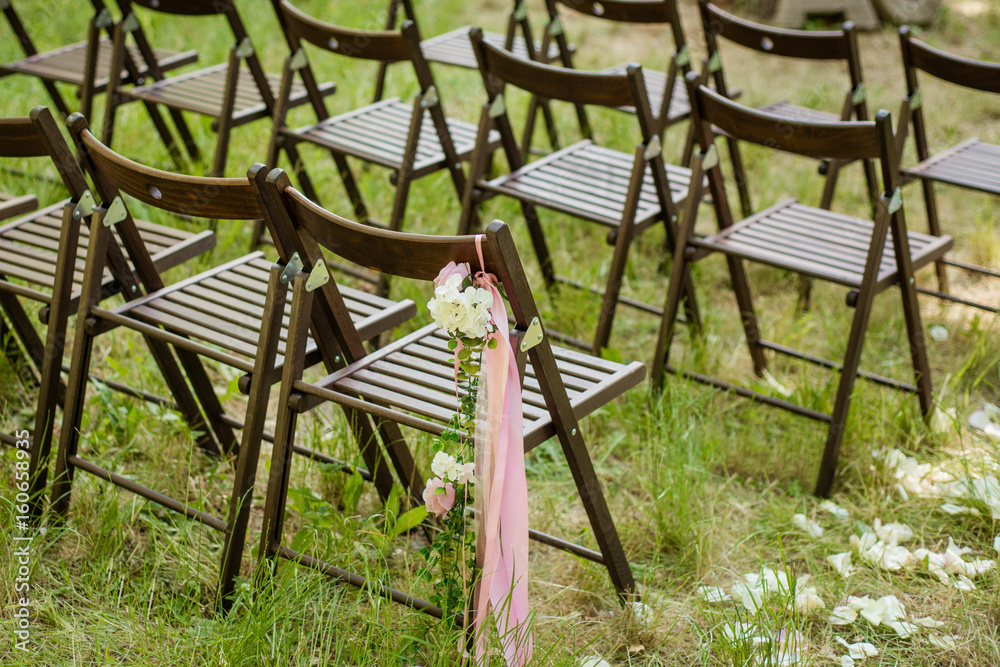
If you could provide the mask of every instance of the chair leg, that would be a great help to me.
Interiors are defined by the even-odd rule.
[[[818,497],[828,497],[831,490],[847,420],[853,388],[855,383],[868,322],[875,293],[869,288],[861,288],[855,310],[833,410],[831,416],[831,421],[814,492]]]
[[[3,347],[3,353],[9,364],[13,368],[21,383],[29,387],[37,387],[40,381],[26,355],[18,344],[16,335],[4,317],[0,314],[0,343]]]
[[[904,281],[900,286],[904,316],[907,329],[908,342],[915,375],[915,380],[921,412],[925,419],[929,419],[933,409],[933,391],[929,361],[917,297],[916,286],[908,281]]]
[[[753,209],[746,181],[746,174],[743,163],[737,140],[731,137],[726,138],[729,150],[731,163],[733,168],[734,177],[736,181],[741,204],[741,210],[745,218],[753,214]]]
[[[614,317],[633,236],[634,232],[631,221],[618,225],[615,247],[607,278],[598,324],[594,339],[592,351],[595,356],[600,356],[602,350],[608,346]]]
[[[37,386],[44,359],[44,345],[31,321],[30,317],[24,310],[16,296],[7,292],[0,292],[0,308],[8,321],[15,338],[19,340],[24,349],[23,354],[15,340],[11,339],[7,344],[8,348],[12,348],[7,355],[8,360],[27,386]],[[0,332],[7,328],[7,324],[3,322],[0,326]],[[0,316],[0,323],[5,319]]]
[[[926,179],[921,179],[925,208],[928,220],[929,233],[935,236],[940,236],[941,232],[933,183]],[[939,292],[948,293],[949,289],[945,263],[939,260],[935,262],[935,266]]]
[[[556,276],[546,241],[535,206],[530,203],[522,201],[521,206],[534,250],[539,262],[543,277],[548,288],[555,286]]]

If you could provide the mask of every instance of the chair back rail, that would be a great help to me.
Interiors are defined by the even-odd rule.
[[[673,0],[658,0],[654,1],[646,0],[637,1],[633,0],[546,0],[552,6],[559,5],[580,13],[601,19],[638,24],[679,23],[676,4]]]
[[[470,31],[484,81],[493,86],[491,97],[500,90],[500,83],[508,83],[527,92],[548,99],[555,99],[575,104],[612,107],[648,105],[648,100],[643,104],[636,101],[636,93],[646,94],[640,65],[629,66],[627,74],[605,74],[565,69],[520,59],[510,53],[486,43],[479,28],[474,28]]]
[[[747,21],[720,9],[707,0],[698,0],[706,35],[717,36],[750,49],[763,53],[802,59],[829,60],[844,60],[850,57],[850,43],[854,25],[846,22],[843,30],[827,31],[811,31],[776,28]]]
[[[129,0],[132,4],[136,4],[151,10],[171,14],[189,16],[225,14],[232,11],[232,2],[228,0],[213,0],[209,2],[202,0]]]
[[[1000,63],[981,61],[950,54],[934,48],[912,37],[908,26],[902,26],[899,31],[904,61],[909,76],[911,68],[916,68],[944,81],[965,87],[991,93],[1000,93]],[[916,87],[914,78],[912,88]]]
[[[404,22],[401,31],[383,31],[359,30],[337,26],[324,22],[304,13],[285,0],[281,0],[278,6],[288,33],[298,40],[303,40],[325,50],[350,57],[389,62],[412,60],[414,39],[418,49],[420,39],[415,24],[411,21]],[[299,47],[297,42],[293,48]]]

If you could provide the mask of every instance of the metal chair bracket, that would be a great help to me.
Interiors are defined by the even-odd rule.
[[[318,259],[309,275],[306,286],[306,290],[311,292],[328,283],[330,279],[330,273],[323,259]]]
[[[921,97],[921,91],[917,87],[909,97],[909,107],[911,111],[915,110],[920,108],[922,102]]]
[[[300,47],[292,57],[288,67],[293,71],[297,71],[306,67],[308,63],[307,57],[304,49]]]
[[[892,214],[898,211],[902,207],[902,203],[901,188],[897,187],[894,191],[888,205],[888,212]]]
[[[549,24],[548,28],[549,34],[553,37],[559,36],[563,34],[563,27],[559,18],[555,16]]]
[[[431,85],[422,95],[420,105],[422,109],[428,109],[438,105],[440,100],[437,92],[435,86]]]
[[[513,20],[518,22],[523,21],[527,18],[528,14],[528,10],[525,2],[521,1],[522,2],[518,2],[512,14]]]
[[[718,72],[721,68],[721,58],[719,52],[715,51],[710,58],[707,63],[708,71],[712,73]]]
[[[719,162],[718,150],[713,142],[702,157],[701,165],[703,171],[707,171],[717,166]]]
[[[249,37],[245,37],[236,48],[235,52],[238,57],[244,59],[254,54],[254,48]]]
[[[489,110],[489,117],[495,119],[502,115],[506,112],[504,98],[502,94],[498,94],[490,105]]]
[[[689,49],[685,46],[676,52],[674,57],[675,63],[677,67],[684,67],[690,64],[691,59]]]
[[[116,196],[107,210],[101,223],[106,227],[111,227],[119,223],[127,218],[128,214],[126,207],[120,196]]]
[[[130,33],[135,31],[139,29],[139,24],[138,20],[132,12],[123,20],[122,27],[123,31]]]
[[[10,0],[0,0],[0,11],[8,9],[10,6]]]
[[[95,27],[103,29],[113,25],[113,20],[110,13],[107,8],[103,8],[98,14],[95,20]]]
[[[73,216],[75,219],[80,220],[91,215],[96,207],[94,198],[89,189],[83,192],[79,200],[74,207]]]
[[[544,333],[540,321],[538,317],[533,317],[527,329],[521,339],[519,346],[520,352],[526,352],[541,343],[544,337]]]
[[[303,264],[298,253],[296,251],[292,256],[282,272],[280,278],[280,282],[283,284],[287,284],[296,274],[302,270]]]
[[[643,157],[647,161],[651,160],[656,157],[660,156],[662,152],[662,146],[658,135],[654,135],[652,139],[649,141],[643,153]]]
[[[857,86],[852,93],[852,102],[855,106],[866,100],[866,95],[865,86],[863,82],[859,82]]]

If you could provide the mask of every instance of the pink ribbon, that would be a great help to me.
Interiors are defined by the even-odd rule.
[[[483,478],[482,507],[480,526],[483,548],[481,577],[477,584],[478,602],[475,615],[476,649],[477,662],[485,665],[486,637],[480,625],[489,612],[493,613],[508,667],[523,666],[531,660],[534,641],[528,627],[528,507],[524,457],[521,390],[518,370],[510,338],[506,310],[493,275],[486,273],[482,249],[482,235],[476,235],[476,245],[482,270],[476,274],[475,284],[493,293],[492,322],[495,330],[488,336],[497,340],[495,348],[486,347],[483,352],[479,400],[485,396],[487,423],[477,430],[477,469]]]

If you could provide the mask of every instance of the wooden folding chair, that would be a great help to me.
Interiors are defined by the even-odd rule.
[[[554,287],[557,281],[580,287],[584,286],[555,273],[536,207],[540,206],[608,227],[608,244],[615,246],[603,293],[598,325],[592,344],[565,337],[574,344],[598,353],[607,346],[618,302],[660,315],[659,308],[619,295],[632,239],[658,221],[663,221],[671,248],[677,215],[687,196],[690,169],[664,163],[658,127],[649,105],[642,68],[634,65],[621,74],[585,72],[526,61],[486,43],[477,27],[470,32],[477,54],[488,99],[481,112],[477,147],[463,201],[461,232],[469,233],[479,204],[500,194],[519,200],[547,286]],[[506,108],[504,91],[507,84],[544,99],[561,100],[578,106],[635,107],[638,126],[637,145],[632,155],[599,146],[586,138],[529,164],[523,162]],[[490,179],[488,174],[490,147],[485,141],[492,130],[498,130],[511,173]],[[694,299],[685,302],[695,320]]]
[[[669,26],[674,49],[664,48],[662,52],[669,55],[669,62],[665,72],[644,68],[643,74],[650,105],[660,131],[687,119],[690,114],[683,78],[690,70],[690,56],[675,0],[546,0],[549,22],[545,29],[543,45],[554,39],[558,47],[560,60],[565,67],[573,68],[572,56],[559,13],[560,6],[585,16],[638,26],[657,25]],[[601,71],[608,74],[624,74],[629,63],[622,63]],[[577,112],[585,129],[585,136],[589,137],[589,128],[582,110],[577,106]],[[634,105],[622,105],[621,110],[631,113],[636,113]],[[533,121],[533,109],[529,109],[528,132]]]
[[[736,99],[727,82],[719,49],[720,38],[765,55],[825,62],[840,61],[846,68],[849,80],[841,111],[837,113],[803,107],[787,101],[780,101],[761,107],[761,111],[792,121],[829,123],[839,121],[869,119],[855,27],[853,23],[844,23],[841,30],[825,31],[809,31],[775,28],[742,19],[722,10],[707,0],[698,0],[708,53],[707,67],[716,90],[730,99]],[[753,212],[741,157],[736,140],[727,140],[744,217]],[[820,208],[830,209],[839,172],[846,163],[821,156],[820,174],[826,174],[824,188],[819,204]],[[874,165],[871,160],[862,160],[869,195],[874,203],[878,195],[878,184]],[[769,60],[770,67],[776,68],[779,64]]]
[[[978,61],[944,52],[913,38],[908,27],[902,26],[899,31],[907,88],[903,106],[904,118],[912,127],[919,162],[911,167],[901,167],[903,185],[920,180],[930,233],[939,236],[941,231],[933,183],[938,182],[992,195],[1000,195],[1000,146],[983,142],[973,136],[945,150],[931,153],[923,105],[923,90],[918,84],[917,75],[919,71],[951,84],[989,93],[1000,93],[1000,63]],[[952,266],[981,275],[1000,277],[998,270],[951,259],[941,259],[936,264],[938,290],[918,288],[920,292],[953,302],[995,312],[998,307],[971,301],[949,293],[946,266]]]
[[[297,416],[329,401],[369,415],[378,424],[397,424],[436,434],[445,430],[454,411],[456,396],[447,334],[432,324],[368,354],[346,315],[340,290],[334,280],[309,290],[310,274],[331,254],[347,262],[412,279],[431,281],[449,260],[479,267],[475,236],[436,237],[381,230],[347,220],[321,209],[292,187],[285,172],[273,170],[261,190],[270,224],[282,243],[292,244],[304,263],[295,280],[285,371],[282,377],[278,419],[265,510],[260,556],[268,559],[285,558],[319,570],[340,581],[371,589],[376,594],[441,618],[442,611],[430,603],[292,549],[283,543],[283,520],[290,473],[289,443],[294,440]],[[524,445],[526,452],[553,436],[559,440],[596,538],[597,550],[532,530],[530,537],[604,565],[620,595],[635,595],[634,580],[577,421],[640,382],[646,373],[642,363],[618,364],[550,345],[508,228],[498,220],[489,226],[482,242],[485,270],[496,275],[508,300],[524,405]],[[330,374],[317,382],[302,381],[302,355],[309,326],[324,351]],[[419,496],[418,482],[404,477],[401,481]]]
[[[269,164],[276,164],[279,150],[287,151],[303,190],[314,201],[320,201],[296,149],[303,142],[325,148],[333,156],[358,219],[372,223],[347,161],[348,157],[391,169],[396,190],[392,211],[385,225],[394,231],[402,226],[410,186],[414,180],[444,169],[448,171],[459,198],[466,184],[461,162],[469,159],[476,142],[476,126],[446,117],[432,73],[420,49],[420,37],[415,23],[406,22],[400,31],[363,31],[339,27],[308,16],[284,0],[278,0],[278,10],[293,53],[286,59],[268,158]],[[421,90],[410,104],[397,98],[387,99],[331,117],[321,99],[313,105],[319,122],[293,130],[285,125],[289,91],[297,75],[306,79],[313,76],[304,48],[306,44],[343,56],[382,62],[410,62]]]
[[[161,105],[179,114],[186,111],[213,118],[212,127],[218,134],[210,175],[217,176],[224,175],[231,129],[273,115],[275,101],[272,89],[278,85],[278,77],[266,74],[232,0],[215,0],[208,2],[193,0],[117,0],[125,19],[116,27],[111,72],[121,71],[127,50],[126,41],[129,35],[139,39],[135,31],[138,25],[133,14],[134,4],[156,11],[186,18],[193,27],[206,16],[217,16],[225,19],[235,39],[230,51],[228,62],[130,89],[122,89],[113,74],[102,138],[106,145],[112,145],[117,106],[129,100],[141,100],[152,106]],[[310,96],[318,97],[334,92],[334,84],[324,84],[308,90],[304,85],[295,84],[289,94],[288,106],[304,105]],[[177,128],[191,160],[199,160],[200,152],[182,118]],[[168,145],[176,160],[180,157],[171,139]]]
[[[503,33],[483,31],[484,41],[492,45],[512,52],[519,57],[545,63],[552,63],[559,59],[559,45],[550,39],[547,44],[533,38],[527,3],[523,0],[514,0],[512,11],[508,19],[507,30]],[[463,26],[421,41],[421,51],[428,62],[444,64],[477,71],[478,66],[469,36],[470,26]],[[418,23],[411,0],[390,0],[386,30],[396,28],[400,7],[406,19]],[[541,108],[549,141],[553,149],[559,149],[558,130],[549,104],[544,100],[538,100],[534,103]],[[380,64],[376,85],[375,102],[382,99],[388,62]],[[568,51],[572,54],[576,49],[575,45],[567,44]],[[586,136],[589,136],[589,128],[584,127]]]
[[[61,376],[69,313],[76,308],[82,289],[82,270],[87,261],[101,268],[94,278],[97,299],[104,299],[125,289],[128,284],[117,277],[129,268],[123,255],[112,248],[96,257],[87,255],[86,248],[78,248],[78,238],[87,238],[89,217],[95,201],[84,175],[48,109],[37,106],[28,118],[0,119],[0,157],[50,157],[71,197],[0,226],[0,338],[6,338],[5,355],[26,383],[38,387],[35,427],[31,433],[30,488],[32,518],[38,519],[48,467],[48,457],[62,391]],[[194,233],[136,220],[136,240],[159,270],[166,270],[215,246],[215,236],[209,231]],[[40,319],[48,326],[43,340],[22,304],[22,299],[42,304]],[[134,389],[111,381],[110,387],[129,393],[138,393]],[[1,441],[12,445],[14,438],[8,434],[0,434]]]
[[[656,388],[661,386],[668,371],[829,424],[829,429],[815,491],[821,497],[830,493],[856,376],[918,394],[921,411],[927,416],[932,408],[932,386],[914,281],[914,271],[944,255],[952,247],[952,239],[907,231],[900,193],[896,147],[889,113],[881,110],[874,120],[827,123],[791,120],[783,116],[746,108],[700,85],[693,74],[687,78],[700,152],[693,161],[692,194],[685,213],[674,255],[666,305],[654,363]],[[689,279],[688,265],[716,251],[725,254],[756,376],[762,376],[768,363],[764,352],[769,349],[840,372],[840,380],[831,415],[670,365],[669,355],[680,298]],[[884,186],[874,208],[874,221],[859,219],[788,200],[734,223],[715,143],[715,128],[729,136],[802,156],[836,159],[879,159]],[[847,305],[855,309],[843,363],[829,361],[761,338],[743,265],[745,259],[847,287]],[[915,385],[859,371],[860,355],[875,295],[894,286],[899,286],[915,377]],[[702,179],[706,172],[720,232],[701,239],[693,233]]]
[[[264,215],[248,180],[182,176],[136,164],[107,148],[91,134],[84,119],[73,115],[71,129],[84,160],[99,187],[103,205],[96,208],[89,239],[89,255],[98,257],[105,247],[116,245],[115,232],[135,268],[126,304],[113,309],[100,308],[97,280],[102,267],[90,261],[85,268],[79,312],[89,324],[79,329],[74,342],[52,499],[53,510],[59,518],[68,512],[73,474],[77,469],[87,472],[226,533],[218,593],[225,607],[239,571],[267,405],[271,385],[280,377],[285,351],[283,317],[288,282],[286,268],[299,261],[279,244],[278,253],[286,264],[271,264],[257,251],[166,287],[148,253],[135,242],[135,228],[122,194],[171,213],[209,219],[254,220]],[[94,337],[119,328],[139,332],[145,339],[178,405],[192,404],[195,396],[204,415],[197,429],[214,434],[216,439],[204,447],[212,453],[234,453],[236,443],[232,428],[243,428],[228,521],[212,516],[91,462],[77,453]],[[367,340],[413,316],[416,307],[409,301],[397,303],[355,290],[346,293],[350,316]],[[203,357],[244,372],[240,387],[249,397],[245,421],[224,414],[202,364]],[[315,342],[307,342],[306,364],[319,360]]]

